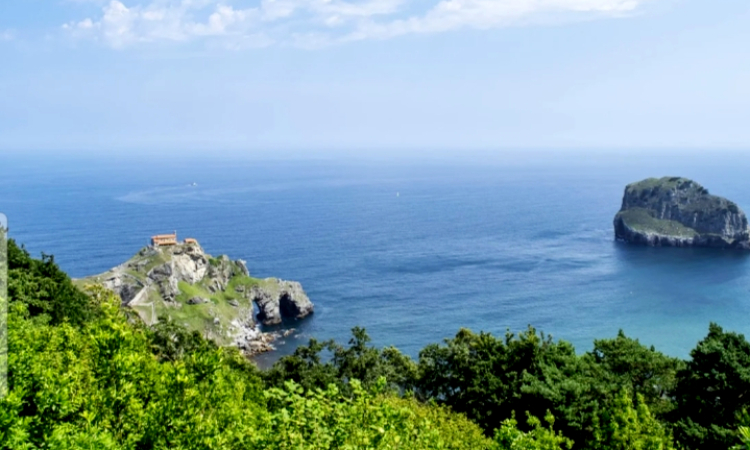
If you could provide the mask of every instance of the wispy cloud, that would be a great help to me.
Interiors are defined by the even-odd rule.
[[[127,6],[119,1],[113,0],[103,8],[102,16],[95,18],[88,18],[63,25],[64,29],[80,37],[95,37],[114,47],[123,47],[138,43],[160,41],[187,41],[194,38],[229,34],[235,28],[234,33],[248,33],[256,15],[255,9],[237,10],[230,6],[214,5],[214,11],[203,21],[197,21],[193,16],[206,7],[208,2],[192,0],[184,0],[180,2],[155,1],[151,4]]]
[[[575,17],[598,18],[608,18],[620,16],[633,12],[641,6],[643,0],[442,0],[421,16],[414,16],[403,19],[396,19],[386,23],[370,22],[364,23],[345,39],[390,38],[411,33],[434,33],[450,31],[464,28],[485,29],[495,28],[539,21],[560,21],[569,20]]]
[[[464,28],[487,29],[521,24],[587,18],[609,18],[625,16],[640,10],[648,0],[444,0],[434,2],[419,12],[413,11],[425,1],[407,0],[262,0],[249,5],[247,1],[187,0],[150,0],[146,2],[112,0],[103,7],[100,15],[64,24],[63,28],[73,36],[93,38],[117,48],[143,43],[163,41],[184,42],[202,39],[214,39],[229,46],[247,45],[264,46],[276,43],[305,47],[317,47],[354,40],[373,39],[386,39],[408,34],[445,32]]]
[[[15,39],[15,33],[11,30],[0,30],[0,42],[5,41],[10,41]]]

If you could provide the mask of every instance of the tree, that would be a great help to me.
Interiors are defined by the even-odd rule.
[[[595,439],[592,446],[592,450],[673,450],[672,438],[663,425],[653,417],[641,394],[636,394],[636,406],[633,405],[632,394],[625,389],[623,389],[610,407],[605,410],[602,414],[595,432]]]
[[[669,357],[655,350],[653,346],[649,348],[639,343],[637,339],[628,338],[620,329],[616,338],[595,340],[593,350],[584,356],[601,369],[599,376],[603,383],[610,384],[612,393],[619,393],[624,387],[631,393],[635,402],[637,395],[641,395],[651,411],[659,417],[663,417],[675,406],[669,397],[675,387],[677,372],[684,366],[684,362],[676,358]]]
[[[41,260],[32,259],[24,247],[19,247],[12,238],[8,243],[8,296],[11,301],[21,302],[27,305],[28,311],[32,316],[45,315],[54,323],[59,323],[67,321],[76,325],[80,325],[96,316],[100,312],[89,302],[89,297],[74,286],[69,276],[57,266],[53,256],[44,254]]]
[[[360,327],[354,327],[352,331],[352,337],[349,342],[349,348],[338,346],[333,347],[333,356],[332,363],[338,370],[338,377],[343,380],[357,379],[366,386],[372,386],[382,377],[394,388],[402,390],[411,390],[416,373],[416,365],[410,358],[402,354],[395,347],[388,347],[382,350],[367,345],[371,340],[365,329]]]
[[[604,411],[614,403],[623,388],[632,393],[633,401],[641,394],[644,406],[654,406],[659,411],[668,411],[673,407],[666,394],[673,385],[679,361],[665,356],[626,337],[621,333],[614,339],[596,341],[593,351],[581,357],[577,356],[572,345],[563,341],[556,342],[531,328],[517,336],[507,332],[504,341],[485,333],[477,334],[462,329],[454,339],[446,340],[444,345],[429,345],[420,354],[417,390],[419,398],[426,400],[434,399],[466,414],[489,432],[517,414],[529,413],[539,418],[551,410],[563,435],[575,441],[577,448],[584,448],[587,443],[594,441],[599,421]],[[529,426],[519,425],[520,429],[530,431]]]
[[[311,339],[307,346],[299,346],[293,354],[282,358],[269,370],[263,376],[270,385],[281,387],[288,380],[294,381],[306,389],[325,389],[330,384],[335,384],[343,393],[350,393],[349,381],[356,379],[367,388],[372,387],[381,377],[386,379],[390,388],[403,392],[412,392],[417,370],[416,365],[411,359],[391,346],[381,350],[369,345],[370,339],[364,328],[354,327],[347,347],[341,346],[332,340],[323,342]]]
[[[581,393],[582,386],[569,384],[562,386],[556,380],[581,371],[573,347],[565,342],[556,343],[530,327],[517,336],[508,331],[503,341],[487,333],[476,334],[466,329],[461,329],[454,339],[446,340],[443,346],[432,343],[420,352],[417,392],[419,398],[436,400],[466,414],[488,432],[501,426],[502,421],[512,418],[514,413],[522,414],[528,411],[535,416],[543,416],[549,408],[557,416],[556,403],[567,402]]]
[[[743,410],[750,407],[750,345],[742,334],[726,332],[715,323],[710,323],[708,335],[691,351],[691,360],[687,362],[686,367],[678,372],[675,394],[676,408],[672,418],[676,424],[675,435],[676,441],[690,449],[727,448],[739,443],[735,430],[741,425],[739,418]]]

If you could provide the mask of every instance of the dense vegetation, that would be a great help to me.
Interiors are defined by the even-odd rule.
[[[348,345],[313,340],[266,371],[260,371],[235,350],[219,347],[167,320],[149,328],[127,315],[113,294],[95,285],[81,293],[48,255],[37,261],[11,241],[8,247],[9,281],[9,394],[0,401],[0,448],[19,449],[488,449],[552,450],[563,449],[611,450],[727,449],[744,444],[750,450],[750,345],[742,335],[725,331],[714,323],[687,361],[671,358],[624,335],[595,341],[593,350],[578,356],[569,342],[555,341],[534,329],[498,337],[462,329],[454,338],[423,348],[416,362],[393,348],[378,349],[370,345],[366,330],[355,328]]]

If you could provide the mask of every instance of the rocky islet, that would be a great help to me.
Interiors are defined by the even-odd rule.
[[[746,215],[737,204],[725,198],[709,194],[708,190],[695,181],[681,177],[664,177],[659,179],[651,178],[630,184],[625,189],[621,208],[614,218],[615,239],[631,243],[652,246],[696,247],[750,249],[750,232]]]
[[[251,277],[244,260],[232,260],[224,255],[215,258],[204,252],[197,242],[165,246],[151,245],[140,250],[133,258],[103,274],[76,280],[79,285],[98,283],[113,291],[121,298],[123,307],[134,309],[145,323],[152,325],[161,317],[168,317],[192,330],[196,330],[221,345],[235,345],[248,355],[273,350],[272,342],[290,331],[263,332],[258,325],[279,325],[285,319],[301,319],[313,313],[314,306],[305,293],[300,283],[273,278],[259,279]],[[256,317],[254,305],[260,310]]]

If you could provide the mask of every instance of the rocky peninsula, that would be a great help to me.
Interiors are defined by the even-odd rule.
[[[660,179],[650,178],[626,186],[621,208],[614,220],[615,239],[648,246],[699,247],[750,249],[750,232],[746,215],[735,203],[722,197],[709,194],[708,190],[694,181],[680,177],[665,177]]]
[[[134,310],[146,324],[153,325],[161,318],[168,318],[192,331],[197,331],[220,345],[235,345],[249,356],[274,349],[270,342],[291,331],[269,333],[261,331],[259,324],[268,325],[280,324],[284,318],[301,319],[313,313],[314,307],[299,283],[272,278],[260,279],[251,277],[245,262],[241,260],[232,261],[226,256],[213,257],[204,252],[196,240],[191,239],[166,245],[155,243],[142,249],[128,261],[102,274],[77,280],[76,284],[98,283],[115,292],[122,299],[122,306]],[[256,315],[254,304],[259,309]]]

